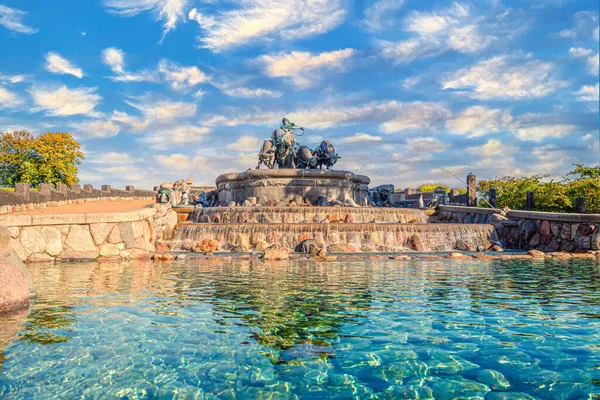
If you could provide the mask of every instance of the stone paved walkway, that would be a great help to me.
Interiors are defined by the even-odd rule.
[[[154,200],[130,200],[128,201],[100,202],[93,202],[61,206],[35,210],[19,212],[14,214],[67,214],[90,213],[98,213],[117,212],[128,211],[145,207],[154,203]]]

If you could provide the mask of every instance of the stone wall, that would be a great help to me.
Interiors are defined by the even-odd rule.
[[[440,206],[437,214],[431,217],[430,222],[453,223],[486,223],[494,225],[498,236],[505,247],[510,249],[537,250],[552,252],[560,251],[575,252],[600,251],[600,214],[576,214],[522,211],[515,211],[499,212],[492,209],[468,207]]]
[[[12,312],[27,307],[29,303],[30,298],[35,296],[35,290],[31,279],[19,257],[10,246],[11,240],[10,232],[5,228],[0,226],[0,315]]]
[[[0,215],[0,225],[8,229],[10,236],[10,246],[24,262],[76,261],[95,260],[108,261],[126,258],[144,258],[154,252],[157,239],[170,239],[178,219],[176,213],[165,205],[154,205],[153,207],[124,212],[112,213],[66,214],[14,214]]]
[[[22,183],[16,184],[14,192],[4,191],[0,191],[0,214],[12,213],[60,206],[70,204],[76,204],[88,202],[107,201],[138,200],[153,200],[157,192],[146,190],[142,190],[136,189],[132,186],[127,186],[125,190],[114,189],[109,185],[102,185],[101,189],[97,189],[90,185],[59,185],[55,188],[46,184],[40,184],[38,190],[34,190],[30,189],[28,184]]]

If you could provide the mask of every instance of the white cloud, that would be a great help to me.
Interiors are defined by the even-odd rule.
[[[517,147],[506,144],[496,139],[492,139],[480,146],[475,146],[467,148],[467,152],[470,154],[480,156],[483,158],[495,157],[498,156],[505,157],[517,151],[518,149]]]
[[[94,109],[103,98],[96,93],[97,88],[80,87],[71,89],[64,85],[57,88],[51,88],[35,87],[29,90],[37,107],[33,111],[45,110],[47,115],[54,116],[64,116],[81,115],[96,116],[100,114]]]
[[[8,7],[0,4],[0,25],[1,25],[10,30],[25,34],[33,34],[37,32],[37,29],[30,27],[23,23],[23,18],[28,12]]]
[[[182,67],[165,59],[162,59],[159,64],[158,70],[167,82],[169,82],[173,90],[187,90],[205,82],[208,81],[208,76],[195,66],[189,67]]]
[[[371,142],[377,142],[382,140],[383,139],[379,136],[372,135],[365,133],[357,133],[352,136],[346,137],[340,140],[339,139],[339,143],[346,144],[354,143]]]
[[[57,53],[51,52],[46,53],[46,70],[52,73],[63,74],[67,74],[72,75],[81,79],[83,76],[83,71],[79,68],[74,65],[69,61]]]
[[[145,135],[139,139],[140,142],[146,144],[151,148],[157,150],[170,150],[175,148],[198,143],[202,141],[204,136],[210,133],[209,129],[205,127],[194,126],[190,125],[179,126],[171,127],[156,131]]]
[[[381,130],[386,133],[395,133],[413,129],[435,130],[449,118],[451,114],[443,105],[436,103],[413,102],[411,103],[400,103],[396,104],[394,117],[388,121],[381,124]]]
[[[271,98],[279,98],[283,96],[283,92],[270,90],[263,88],[236,87],[231,87],[220,85],[219,84],[218,88],[225,94],[231,97],[248,98],[268,97]]]
[[[323,130],[339,125],[344,125],[360,123],[378,123],[383,132],[388,133],[399,132],[404,130],[420,128],[433,129],[450,116],[450,112],[438,103],[415,102],[407,103],[393,101],[377,102],[379,101],[369,102],[358,106],[344,105],[334,100],[330,102],[312,104],[311,108],[303,108],[290,112],[279,110],[267,112],[257,109],[252,113],[244,114],[239,112],[234,116],[217,115],[208,119],[204,124],[215,126],[234,126],[243,125],[272,126],[280,123],[282,115],[286,115],[290,120],[302,125],[311,130]]]
[[[81,139],[103,138],[107,138],[115,136],[119,133],[120,129],[118,125],[109,120],[107,121],[102,121],[98,120],[96,121],[88,121],[77,123],[72,124],[74,136]]]
[[[94,154],[94,156],[90,158],[86,158],[86,161],[96,164],[117,165],[123,165],[132,164],[143,160],[134,158],[129,153],[109,152],[104,152],[102,153]]]
[[[472,16],[467,5],[456,2],[452,7],[439,12],[420,12],[414,11],[404,20],[404,30],[415,35],[413,38],[398,42],[381,41],[383,56],[392,60],[397,64],[408,63],[420,58],[434,57],[451,50],[461,53],[476,53],[488,47],[491,42],[496,39],[496,36],[482,34],[477,19]]]
[[[0,74],[0,82],[7,82],[12,84],[19,83],[23,82],[25,79],[25,75],[6,75]]]
[[[448,75],[441,83],[444,90],[452,89],[477,99],[490,99],[495,98],[506,99],[543,97],[555,91],[568,85],[568,83],[554,78],[554,64],[535,60],[521,60],[520,57],[513,58],[505,56],[498,56],[478,63],[473,66],[464,68]]]
[[[124,59],[124,55],[123,51],[114,47],[110,47],[102,50],[102,58],[104,63],[109,66],[114,73],[119,74],[124,74],[124,68],[125,64]]]
[[[332,30],[343,22],[346,14],[343,0],[248,0],[235,3],[240,7],[229,10],[220,10],[212,15],[204,15],[194,8],[188,14],[189,19],[196,21],[204,32],[198,39],[202,47],[207,48],[214,52],[218,52],[253,42],[278,39],[291,40],[315,36]]]
[[[318,82],[323,71],[330,70],[343,71],[349,63],[349,61],[355,52],[353,49],[344,49],[335,51],[313,54],[309,52],[295,52],[261,56],[256,60],[264,66],[265,73],[271,77],[283,78],[298,88],[307,88],[312,86]]]
[[[111,80],[122,82],[156,82],[157,80],[155,74],[148,70],[144,70],[133,73],[126,71],[125,68],[124,54],[122,50],[114,47],[110,47],[102,50],[102,61],[110,67],[115,76],[110,77]]]
[[[388,28],[393,27],[394,21],[389,17],[392,15],[403,6],[405,0],[377,0],[364,10],[364,24],[369,31],[379,31]]]
[[[7,108],[15,108],[19,106],[23,103],[22,99],[14,93],[0,86],[0,109]]]
[[[599,70],[599,54],[594,52],[590,49],[578,47],[576,48],[570,48],[569,53],[572,57],[579,58],[583,58],[585,59],[589,69],[589,73],[595,76],[598,76]]]
[[[576,126],[567,124],[545,125],[541,124],[542,125],[526,126],[515,128],[515,133],[518,138],[525,141],[529,141],[540,142],[547,138],[559,138],[567,136],[578,130]]]
[[[163,36],[175,28],[178,22],[184,19],[184,8],[188,5],[188,0],[106,0],[105,3],[109,10],[123,16],[129,17],[137,15],[142,12],[147,11],[151,11],[155,14],[157,21],[163,20]]]
[[[186,170],[199,168],[203,166],[207,163],[207,159],[201,156],[191,157],[184,154],[178,153],[167,155],[157,155],[154,160],[160,165],[168,169],[175,170],[180,170],[183,168]]]
[[[166,122],[181,118],[189,117],[194,115],[196,111],[196,104],[184,102],[175,102],[167,100],[150,100],[149,95],[133,98],[133,101],[124,101],[129,105],[141,111],[145,118],[152,121]]]
[[[573,18],[574,23],[572,28],[564,30],[559,33],[559,37],[570,39],[582,38],[587,39],[594,36],[597,41],[598,17],[597,13],[589,11],[580,11],[575,14]]]
[[[237,141],[227,145],[227,148],[234,150],[243,151],[249,151],[256,152],[260,147],[263,142],[255,137],[245,135],[240,137],[239,137]]]
[[[588,86],[582,86],[581,88],[576,94],[580,96],[579,99],[581,101],[589,101],[598,103],[599,99],[599,84],[597,83],[596,82],[595,86],[590,85]]]
[[[468,135],[470,137],[477,137],[506,130],[508,126],[513,120],[512,116],[506,111],[498,109],[488,109],[482,106],[473,106],[468,108],[458,115],[448,120],[446,125],[451,133]]]
[[[431,137],[419,137],[407,140],[405,149],[407,154],[413,154],[415,153],[420,154],[424,153],[427,154],[439,152],[447,150],[451,146],[447,143],[442,142],[435,138]]]

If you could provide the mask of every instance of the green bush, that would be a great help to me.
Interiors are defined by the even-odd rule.
[[[435,183],[424,183],[417,187],[417,190],[424,193],[431,193],[438,187],[443,187],[446,191],[447,192],[449,191],[449,187],[441,183],[437,183],[433,182]]]
[[[508,207],[517,210],[524,209],[526,204],[526,193],[531,191],[534,195],[534,211],[562,212],[576,212],[576,198],[586,198],[586,211],[590,213],[600,213],[600,166],[592,167],[587,167],[577,164],[575,169],[560,181],[550,180],[545,180],[546,176],[538,175],[517,178],[513,177],[507,177],[491,180],[483,180],[478,183],[478,189],[486,199],[490,188],[496,188],[497,204],[498,208]],[[487,206],[487,202],[480,200],[480,206]]]

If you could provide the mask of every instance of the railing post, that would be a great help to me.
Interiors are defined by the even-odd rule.
[[[497,207],[497,200],[496,189],[494,188],[490,188],[489,191],[489,202],[492,207],[495,208]]]
[[[526,192],[526,210],[531,211],[529,210],[533,210],[534,206],[534,193],[532,192]]]
[[[576,198],[576,212],[579,213],[585,213],[586,211],[586,209],[585,198]]]
[[[473,207],[477,206],[476,185],[476,176],[473,174],[469,174],[467,177],[467,206]]]

